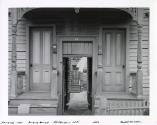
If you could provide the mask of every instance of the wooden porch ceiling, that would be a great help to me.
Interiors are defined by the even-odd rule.
[[[80,22],[85,22],[83,21],[87,20],[91,22],[98,22],[98,21],[102,23],[112,23],[125,22],[131,19],[131,15],[119,9],[107,8],[81,8],[79,9],[79,13],[76,13],[74,8],[37,8],[39,9],[34,9],[26,13],[24,16],[26,18],[33,21],[40,20],[52,20],[56,19],[64,21],[65,20],[76,20]]]

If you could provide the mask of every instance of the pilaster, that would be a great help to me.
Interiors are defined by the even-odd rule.
[[[142,97],[143,93],[143,79],[142,64],[142,25],[138,24],[138,41],[137,56],[137,96],[138,98]]]
[[[15,98],[17,95],[17,77],[16,62],[16,36],[17,28],[17,24],[13,24],[12,27],[12,65],[11,80],[11,98]]]
[[[98,47],[98,58],[97,73],[97,84],[96,95],[99,96],[101,95],[102,91],[103,78],[102,73],[103,75],[103,63],[102,65],[103,60],[103,56],[102,53],[103,55],[102,43],[103,39],[102,41],[102,28],[100,28],[99,32]]]

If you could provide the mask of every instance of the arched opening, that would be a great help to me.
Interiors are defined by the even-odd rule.
[[[33,9],[29,11],[24,14],[24,17],[32,21],[38,23],[36,22],[45,23],[55,23],[59,20],[62,20],[62,22],[65,22],[67,18],[70,22],[70,19],[72,22],[77,20],[77,23],[82,23],[86,21],[88,19],[90,19],[90,22],[105,24],[114,24],[125,23],[132,19],[132,16],[128,13],[120,9],[110,8],[79,8],[79,12],[77,13],[76,14],[75,8],[40,8],[36,9]]]

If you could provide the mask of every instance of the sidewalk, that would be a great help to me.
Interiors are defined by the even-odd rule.
[[[68,103],[69,107],[67,111],[66,110],[65,115],[89,115],[90,111],[88,109],[87,94],[87,92],[85,91],[78,93],[71,93],[70,98],[70,102]]]

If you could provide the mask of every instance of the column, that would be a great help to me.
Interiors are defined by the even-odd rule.
[[[16,90],[17,92],[17,78],[16,63],[16,36],[17,26],[18,25],[14,24],[12,26],[12,65],[11,80],[11,98],[15,98],[17,95]]]
[[[137,56],[137,97],[140,98],[142,97],[143,93],[143,81],[142,83],[143,79],[142,64],[142,44],[141,46],[142,42],[142,25],[139,25],[138,23],[138,41]]]

